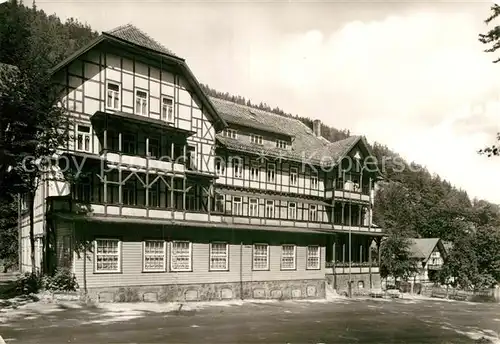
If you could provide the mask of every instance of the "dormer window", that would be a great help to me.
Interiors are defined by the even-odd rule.
[[[235,139],[237,138],[237,134],[236,130],[232,129],[225,129],[223,132],[223,136],[230,138]]]
[[[251,143],[256,144],[262,145],[263,143],[263,137],[259,135],[252,135],[254,134],[250,135],[250,139]]]
[[[148,114],[148,93],[145,91],[140,90],[136,90],[136,95],[135,93],[136,99],[135,104],[135,110],[136,114],[141,115],[147,116]]]
[[[286,141],[281,140],[277,140],[276,143],[276,147],[281,149],[285,149],[287,148],[287,144]]]

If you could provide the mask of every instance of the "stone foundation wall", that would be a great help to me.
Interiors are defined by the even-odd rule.
[[[370,289],[370,274],[351,274],[352,288],[353,293],[359,293],[368,292]],[[348,291],[349,274],[340,274],[334,275],[330,274],[326,276],[327,282],[333,286],[337,292],[341,292]],[[379,274],[371,273],[371,289],[381,289],[381,279]]]
[[[237,283],[219,283],[151,286],[108,287],[104,288],[92,288],[88,290],[88,297],[92,300],[99,302],[174,302],[197,301],[227,300],[236,299],[316,299],[325,298],[325,279],[315,280],[277,281],[261,281]]]

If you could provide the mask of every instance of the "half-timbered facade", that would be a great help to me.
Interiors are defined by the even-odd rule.
[[[75,274],[81,289],[98,300],[195,300],[237,298],[283,298],[324,297],[326,275],[338,289],[347,289],[346,279],[364,281],[363,289],[379,284],[377,261],[371,254],[372,244],[382,231],[372,224],[373,186],[378,174],[366,160],[372,155],[363,137],[353,137],[332,144],[321,137],[318,120],[312,130],[299,121],[206,96],[185,62],[132,25],[125,25],[104,34],[53,69],[54,80],[61,88],[62,102],[71,117],[73,140],[61,150],[58,162],[47,175],[36,196],[35,225],[37,267],[50,271],[60,266],[71,269]],[[28,220],[25,216],[22,220],[22,267],[30,270]]]

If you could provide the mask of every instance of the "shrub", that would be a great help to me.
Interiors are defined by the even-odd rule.
[[[54,275],[45,277],[43,285],[46,290],[55,291],[75,291],[78,287],[77,283],[76,278],[70,269],[64,268],[60,268],[62,269],[57,269]]]
[[[27,272],[19,278],[16,282],[17,293],[24,295],[28,295],[33,293],[37,293],[43,286],[42,279],[39,273],[35,273]]]

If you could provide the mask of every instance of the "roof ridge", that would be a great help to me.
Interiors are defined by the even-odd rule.
[[[245,104],[241,104],[225,99],[220,98],[216,96],[210,96],[211,98],[215,98],[220,101],[246,108],[250,111],[254,110],[263,112],[270,115],[294,121],[298,123],[306,128],[312,133],[313,133],[312,129],[310,128],[304,123],[298,119],[288,116],[286,116],[274,113],[269,111],[256,108],[249,106]]]
[[[112,34],[122,30],[128,27],[133,26],[134,26],[133,24],[129,22],[129,23],[121,25],[110,30],[104,31],[103,32],[105,33]]]
[[[176,56],[172,51],[149,35],[149,34],[132,23],[128,23],[117,27],[111,30],[103,31],[103,34],[105,34],[137,44],[147,48],[174,56]],[[130,34],[133,34],[131,39]],[[133,37],[135,34],[135,40]],[[127,34],[129,35],[127,38]],[[143,36],[142,38],[139,36]]]

